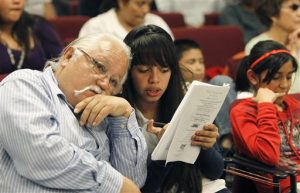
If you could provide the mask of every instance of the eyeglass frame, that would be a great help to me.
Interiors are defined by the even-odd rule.
[[[115,90],[117,90],[115,93],[113,90],[112,92],[114,95],[119,93],[122,92],[122,86],[121,81],[114,79],[111,78],[111,75],[109,75],[108,70],[105,65],[98,61],[93,57],[87,53],[87,52],[80,48],[77,48],[81,53],[88,58],[90,62],[93,66],[93,69],[96,74],[105,75],[108,80],[109,80],[109,87],[112,91],[112,88]],[[111,83],[114,82],[116,83]]]

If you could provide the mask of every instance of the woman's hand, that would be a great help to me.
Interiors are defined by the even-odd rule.
[[[192,141],[191,145],[195,146],[199,146],[203,149],[205,150],[211,148],[215,143],[218,136],[219,136],[218,129],[215,124],[207,124],[209,125],[204,125],[203,129],[198,129],[194,134],[191,139],[192,139]]]
[[[149,132],[155,134],[159,140],[160,140],[165,131],[169,124],[164,125],[164,127],[163,128],[159,127],[156,127],[152,124],[154,124],[154,121],[153,120],[149,120],[147,124],[147,132]]]
[[[291,33],[289,34],[288,38],[288,42],[286,46],[289,49],[293,56],[297,58],[298,56],[298,54],[297,53],[300,48],[300,29],[297,29],[295,30]]]
[[[259,88],[255,97],[253,97],[253,100],[257,102],[257,103],[266,102],[274,103],[274,102],[277,98],[285,95],[285,93],[276,93],[271,90],[267,88]]]

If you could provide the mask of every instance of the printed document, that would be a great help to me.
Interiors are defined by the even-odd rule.
[[[166,160],[166,163],[176,161],[181,161],[192,164],[195,162],[200,152],[200,146],[191,146],[191,138],[196,130],[202,128],[205,124],[209,124],[213,122],[221,107],[229,90],[230,86],[228,85],[218,86],[198,81],[193,81],[175,113],[168,127],[151,155],[151,160]]]

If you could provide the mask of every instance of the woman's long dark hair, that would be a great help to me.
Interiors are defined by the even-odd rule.
[[[164,181],[162,185],[161,189],[163,193],[201,193],[202,191],[202,176],[199,168],[198,167],[197,169],[195,164],[190,164],[177,161],[179,162],[173,162],[169,163],[171,169],[170,169],[166,179]]]
[[[16,40],[19,45],[24,46],[24,47],[27,52],[30,48],[30,26],[32,26],[32,22],[33,22],[30,18],[29,14],[23,11],[20,18],[14,25],[12,29],[12,34],[11,34]],[[4,25],[5,25],[4,21],[0,18],[0,27]]]
[[[12,29],[12,35],[16,40],[18,44],[24,47],[26,54],[30,49],[30,37],[34,36],[33,35],[32,31],[33,33],[34,26],[37,20],[41,20],[46,21],[46,20],[39,16],[29,14],[25,11],[23,11],[20,18],[14,25]],[[5,25],[4,21],[0,19],[0,26],[1,26]]]
[[[131,48],[132,56],[133,54],[131,69],[129,70],[128,77],[124,85],[123,90],[123,96],[129,101],[132,106],[135,106],[136,96],[136,92],[133,86],[132,77],[130,72],[133,66],[141,64],[158,65],[165,67],[169,67],[171,71],[171,75],[168,86],[165,92],[160,99],[159,106],[159,111],[157,117],[159,122],[170,122],[172,117],[181,101],[184,95],[183,87],[184,83],[179,67],[176,57],[174,44],[172,39],[168,33],[160,27],[153,25],[148,25],[135,28],[125,37],[124,42]]]
[[[237,72],[236,79],[236,91],[249,91],[251,86],[246,74],[252,63],[265,54],[273,50],[287,50],[287,48],[281,44],[275,41],[271,40],[262,41],[257,43],[251,50],[249,56],[244,57],[239,68]],[[252,69],[253,72],[258,75],[267,70],[267,75],[262,81],[266,83],[270,83],[272,79],[278,71],[286,62],[291,61],[295,72],[297,71],[298,67],[296,59],[292,55],[285,53],[276,53],[278,54],[271,55],[266,58],[260,62],[255,66]]]

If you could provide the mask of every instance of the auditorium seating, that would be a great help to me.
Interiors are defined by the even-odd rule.
[[[60,36],[63,43],[66,45],[71,41],[77,38],[80,30],[82,26],[90,17],[86,16],[73,15],[71,16],[60,16],[53,18],[49,19],[49,21],[53,26]]]
[[[185,27],[186,25],[184,21],[184,18],[182,14],[177,12],[169,13],[160,12],[156,11],[153,11],[152,13],[157,15],[164,19],[167,24],[168,24],[170,28]]]
[[[186,38],[192,39],[197,42],[200,46],[203,52],[204,57],[207,68],[215,67],[218,66],[225,67],[228,60],[231,57],[235,54],[243,50],[244,50],[244,45],[243,36],[242,32],[239,27],[235,26],[223,26],[216,25],[212,26],[205,26],[198,28],[172,28],[172,31],[174,34],[175,39]]]

